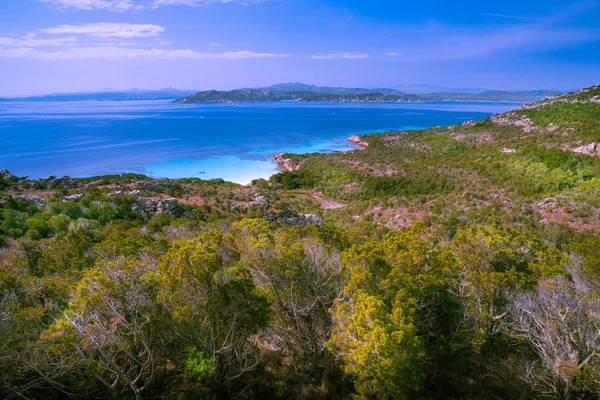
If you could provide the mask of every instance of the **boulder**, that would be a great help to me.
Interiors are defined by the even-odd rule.
[[[101,186],[105,184],[105,181],[103,180],[99,180],[87,184],[84,188],[95,187]]]
[[[148,198],[140,197],[136,203],[132,206],[132,210],[136,213],[145,217],[149,217],[157,214],[172,215],[178,216],[183,215],[186,213],[185,207],[175,198]]]
[[[81,200],[84,196],[84,194],[72,194],[74,195],[65,196],[62,201],[64,202],[69,201],[77,201]]]
[[[174,189],[175,185],[171,183],[157,183],[145,181],[139,181],[135,183],[136,189],[141,190],[148,192],[163,192]]]
[[[289,209],[275,213],[272,213],[265,216],[268,221],[275,222],[281,224],[293,226],[304,226],[316,224],[322,226],[326,224],[323,219],[314,214],[306,214],[298,213],[292,209]]]
[[[0,171],[0,181],[2,181],[6,183],[14,182],[18,180],[18,177],[17,177],[9,171],[7,169],[3,169],[1,170]]]
[[[258,196],[255,196],[253,204],[254,205],[260,206],[264,208],[269,208],[270,206],[270,204],[265,196],[260,195],[256,195]]]
[[[46,203],[46,199],[42,197],[38,196],[30,195],[19,195],[11,197],[18,202],[19,200],[24,201],[28,204],[38,207],[44,207]],[[5,204],[8,198],[11,198],[10,196],[4,198],[0,200],[0,204]]]

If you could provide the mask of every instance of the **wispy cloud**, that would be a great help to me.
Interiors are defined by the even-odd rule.
[[[131,0],[38,0],[40,1],[61,8],[68,10],[102,10],[116,12],[120,12],[143,9],[144,7]]]
[[[283,58],[291,56],[289,54],[277,53],[265,53],[246,51],[216,53],[198,52],[189,49],[183,50],[151,49],[128,48],[118,47],[103,46],[99,47],[92,47],[70,48],[55,52],[39,51],[36,49],[23,47],[8,49],[0,49],[0,58],[27,58],[49,60],[97,59],[148,59],[152,60],[165,59],[183,59],[194,60],[217,59],[234,60],[247,59]]]
[[[506,19],[509,24],[503,27],[491,26],[448,26],[432,20],[424,27],[407,27],[396,35],[403,38],[387,55],[401,61],[411,62],[428,61],[461,60],[474,59],[513,53],[528,53],[568,48],[575,45],[600,41],[600,26],[586,26],[569,21],[574,17],[586,13],[600,5],[599,1],[593,0],[585,2],[574,2],[564,6],[547,15],[538,15],[530,16],[514,14],[486,13],[481,15]]]
[[[210,41],[209,46],[213,47],[217,47],[224,46],[224,44],[223,43],[215,42],[211,42]]]
[[[113,12],[140,11],[140,10],[161,8],[167,6],[205,6],[218,3],[237,3],[246,4],[257,3],[269,0],[37,0],[65,10],[79,11],[88,10],[101,10]]]
[[[369,57],[369,55],[367,54],[361,54],[344,52],[342,53],[332,53],[324,55],[312,55],[310,58],[314,60],[318,60],[339,59],[364,59]]]
[[[509,27],[483,30],[479,29],[469,29],[441,26],[410,41],[406,40],[396,46],[397,51],[387,54],[405,62],[457,60],[477,59],[510,52],[533,52],[564,48],[579,44],[596,42],[600,41],[600,27],[591,28],[579,27],[566,27],[550,23],[533,22],[529,23],[519,23]],[[405,37],[409,37],[408,31]]]
[[[74,37],[59,38],[45,39],[39,39],[33,34],[31,34],[21,38],[12,36],[10,37],[0,37],[0,46],[5,47],[22,47],[26,48],[45,47],[51,46],[54,47],[60,46],[71,45],[77,43],[77,39]]]
[[[491,13],[481,13],[480,15],[488,16],[493,17],[509,19],[521,20],[534,21],[547,21],[547,20],[540,18],[536,18],[520,16],[510,15]]]
[[[108,23],[103,22],[96,23],[73,25],[62,25],[52,28],[43,29],[40,31],[51,34],[75,34],[86,35],[99,38],[141,38],[157,36],[165,31],[165,27],[149,24]]]

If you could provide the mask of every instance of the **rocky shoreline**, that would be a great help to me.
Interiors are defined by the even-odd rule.
[[[285,153],[280,152],[273,154],[273,157],[282,172],[292,172],[296,171],[300,168],[301,164],[295,165],[294,164],[291,159],[287,158],[283,158]]]
[[[348,141],[357,145],[362,149],[364,149],[368,147],[369,145],[369,143],[365,141],[358,135],[354,135],[347,139]]]
[[[281,152],[273,153],[273,158],[276,162],[280,168],[281,172],[293,172],[299,170],[299,169],[303,163],[303,161],[297,164],[296,164],[289,158],[284,158],[285,153]],[[366,149],[370,144],[364,140],[358,135],[353,135],[346,140],[359,146],[361,150]]]

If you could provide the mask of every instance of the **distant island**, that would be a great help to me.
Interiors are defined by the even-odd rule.
[[[446,92],[418,94],[407,93],[394,89],[377,89],[351,88],[333,87],[322,87],[297,83],[286,83],[271,86],[266,88],[250,89],[240,89],[228,91],[219,91],[215,90],[203,91],[177,99],[175,103],[217,103],[240,102],[264,102],[287,101],[312,102],[361,103],[421,102],[459,101],[480,102],[511,102],[522,103],[536,101],[559,94],[559,92],[551,90],[506,91],[494,90],[485,90],[477,93],[467,92]]]
[[[353,88],[318,86],[300,83],[281,83],[263,88],[245,88],[228,91],[211,90],[207,91],[185,90],[166,88],[157,90],[131,89],[121,91],[108,88],[101,91],[91,91],[5,98],[0,98],[1,101],[54,102],[85,101],[126,101],[149,100],[172,100],[177,103],[220,103],[243,102],[265,102],[286,101],[354,103],[417,102],[460,101],[477,102],[507,102],[524,103],[536,101],[559,94],[557,90],[534,90],[512,91],[477,89],[455,89],[422,85],[400,86],[396,88]]]
[[[40,102],[47,102],[51,101],[56,102],[83,101],[125,101],[148,100],[172,100],[195,93],[195,90],[182,90],[171,88],[166,88],[157,90],[133,89],[120,91],[112,89],[108,89],[101,91],[96,91],[69,93],[61,93],[21,97],[7,98],[0,98],[0,101],[17,101]]]

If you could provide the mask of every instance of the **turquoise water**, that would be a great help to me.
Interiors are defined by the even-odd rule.
[[[256,178],[267,178],[278,171],[271,154],[279,151],[301,153],[354,149],[346,140],[350,135],[400,129],[416,129],[457,123],[480,118],[513,108],[515,104],[495,103],[350,104],[307,103],[192,104],[175,104],[165,101],[84,102],[11,102],[0,102],[0,169],[5,168],[20,176],[35,178],[66,175],[78,177],[127,172],[136,172],[155,177],[199,177],[203,179],[220,178],[240,183],[247,183]]]

